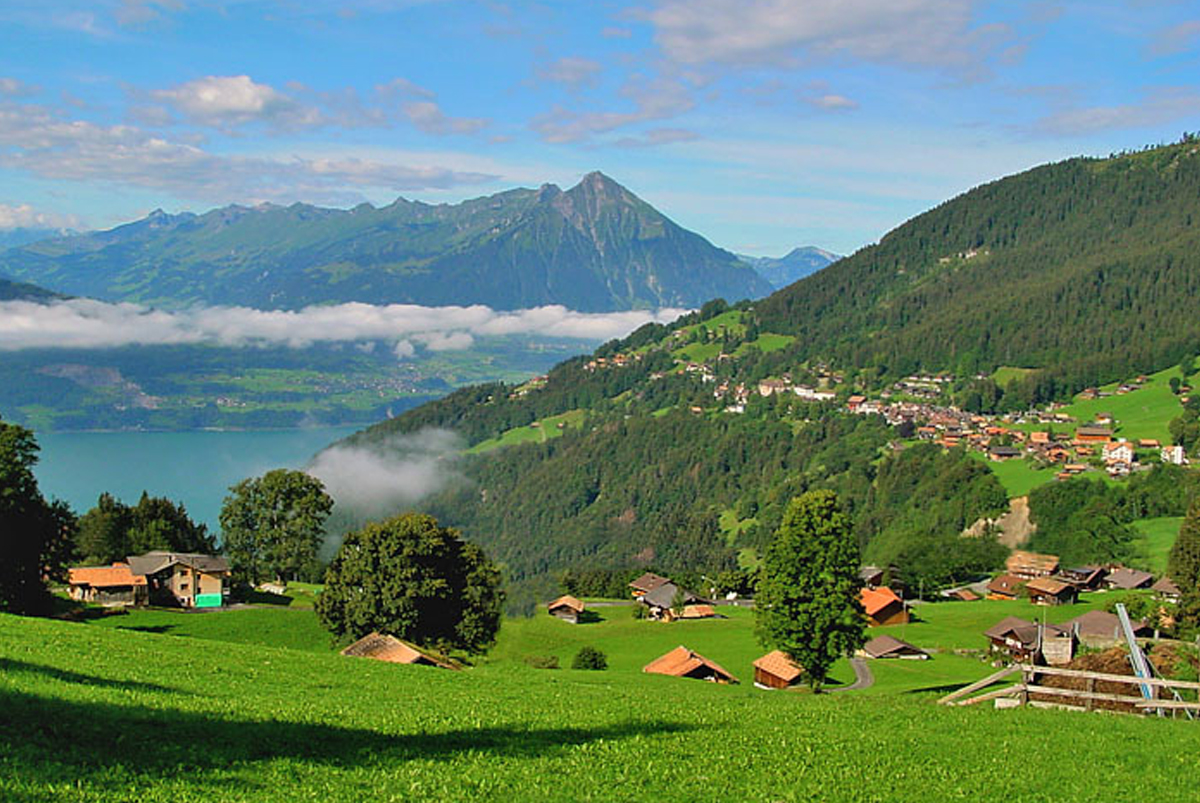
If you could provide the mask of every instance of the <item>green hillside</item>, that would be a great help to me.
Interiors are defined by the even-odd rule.
[[[43,302],[61,298],[60,294],[45,289],[31,284],[13,281],[0,276],[0,301],[7,301],[22,300]]]
[[[658,307],[694,307],[718,295],[736,299],[766,295],[772,287],[739,258],[676,224],[622,186],[600,173],[592,173],[566,192],[553,185],[514,190],[453,205],[432,205],[401,199],[380,209],[365,203],[348,211],[297,204],[290,206],[225,207],[200,215],[154,213],[142,220],[107,231],[35,243],[0,254],[0,272],[77,295],[174,307],[203,303],[280,309],[350,301],[436,305],[485,304],[498,309],[519,309],[557,303],[582,312]]]
[[[1113,788],[1156,801],[1191,800],[1192,789],[1179,781],[1191,769],[1195,724],[1181,721],[1074,714],[1033,709],[945,708],[932,703],[939,691],[885,696],[852,693],[815,696],[644,675],[633,668],[597,672],[537,670],[503,661],[458,673],[253,646],[0,616],[0,799],[94,803],[210,799],[226,801],[328,800],[624,800],[632,797],[708,800],[878,800],[882,789],[889,800],[1043,798],[1051,790],[1070,789],[1072,800],[1108,800]]]

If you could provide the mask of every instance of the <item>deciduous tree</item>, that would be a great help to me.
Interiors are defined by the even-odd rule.
[[[295,578],[300,571],[315,560],[323,540],[325,522],[333,506],[333,500],[326,492],[321,481],[301,471],[276,469],[260,477],[246,479],[231,487],[219,516],[223,537],[223,550],[230,559],[231,568],[238,578],[254,584],[267,577],[282,581]]]
[[[858,552],[846,515],[840,508],[834,492],[817,489],[792,500],[765,555],[756,598],[756,628],[759,639],[766,647],[780,649],[804,669],[811,687],[818,691],[834,661],[862,645],[864,623],[859,599]]]

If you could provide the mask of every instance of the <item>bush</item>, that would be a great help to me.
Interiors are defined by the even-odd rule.
[[[607,667],[607,662],[606,655],[601,651],[595,648],[588,646],[583,646],[575,656],[572,662],[572,669],[589,670],[605,670]]]
[[[636,620],[642,620],[647,618],[648,612],[647,606],[639,602],[635,602],[632,606],[631,611],[632,618]]]
[[[531,655],[525,657],[525,663],[531,667],[537,669],[559,669],[559,662],[557,656],[551,655]]]

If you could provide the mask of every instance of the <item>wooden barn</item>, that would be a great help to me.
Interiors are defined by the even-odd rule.
[[[628,584],[631,589],[633,597],[639,598],[665,584],[670,583],[669,579],[650,572],[646,572]]]
[[[1041,577],[1030,581],[1025,585],[1031,600],[1034,604],[1050,605],[1073,604],[1077,601],[1077,590],[1072,584],[1048,577]]]
[[[1029,580],[1039,577],[1050,576],[1058,570],[1060,560],[1058,556],[1019,550],[1012,553],[1006,560],[1006,567],[1007,573],[1023,580]]]
[[[803,668],[790,659],[785,653],[779,650],[775,650],[754,661],[754,682],[757,687],[767,689],[783,689],[796,685],[803,677]]]
[[[70,568],[68,579],[70,596],[73,600],[106,606],[133,606],[146,604],[148,600],[148,587],[146,578],[132,573],[129,564],[122,562],[116,562],[109,566]]]
[[[1062,626],[1071,630],[1082,643],[1092,647],[1105,648],[1125,641],[1117,615],[1104,611],[1092,610],[1065,622]],[[1148,637],[1153,635],[1153,628],[1141,620],[1132,620],[1131,622],[1135,637]]]
[[[917,660],[926,660],[930,657],[928,653],[915,646],[889,635],[880,635],[867,642],[862,649],[866,657],[874,659],[884,659],[891,658]]]
[[[554,617],[572,624],[577,624],[581,615],[585,609],[585,605],[581,600],[569,595],[564,595],[548,604],[548,613]]]
[[[1148,588],[1153,584],[1154,578],[1151,573],[1139,570],[1122,567],[1111,571],[1104,580],[1105,584],[1109,589],[1128,590]]]
[[[682,619],[693,619],[716,618],[718,615],[714,606],[709,604],[694,604],[685,606],[679,618]]]
[[[341,654],[346,656],[368,658],[387,662],[414,665],[433,666],[446,669],[456,669],[459,668],[410,643],[390,635],[373,632],[343,649]]]
[[[679,646],[643,667],[645,673],[668,675],[675,677],[697,679],[720,683],[738,683],[737,679],[719,665],[683,646]]]
[[[1024,584],[1022,579],[1010,574],[1002,574],[990,581],[987,586],[987,598],[995,600],[1016,600]]]
[[[903,600],[893,591],[885,586],[878,588],[863,588],[860,593],[860,599],[870,627],[907,623],[909,619],[908,611]]]
[[[1042,660],[1051,665],[1065,665],[1073,659],[1075,639],[1071,629],[1065,626],[1036,623],[1009,615],[985,632],[993,651],[1018,662],[1037,663]]]
[[[1179,603],[1182,597],[1182,592],[1176,583],[1170,577],[1164,576],[1151,586],[1151,589],[1160,600],[1171,603]]]

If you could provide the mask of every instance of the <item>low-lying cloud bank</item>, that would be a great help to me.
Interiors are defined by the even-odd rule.
[[[527,334],[601,341],[622,336],[648,322],[668,323],[686,311],[678,309],[601,313],[579,313],[558,305],[506,312],[480,305],[435,307],[402,304],[374,305],[359,303],[308,307],[297,311],[263,310],[241,307],[208,307],[171,312],[128,303],[110,304],[85,298],[46,304],[22,301],[0,302],[0,352],[32,348],[107,348],[134,345],[170,345],[200,343],[230,346],[279,345],[300,348],[319,343],[386,340],[395,344],[395,354],[401,359],[415,355],[415,343],[434,351],[469,349],[477,336]]]

